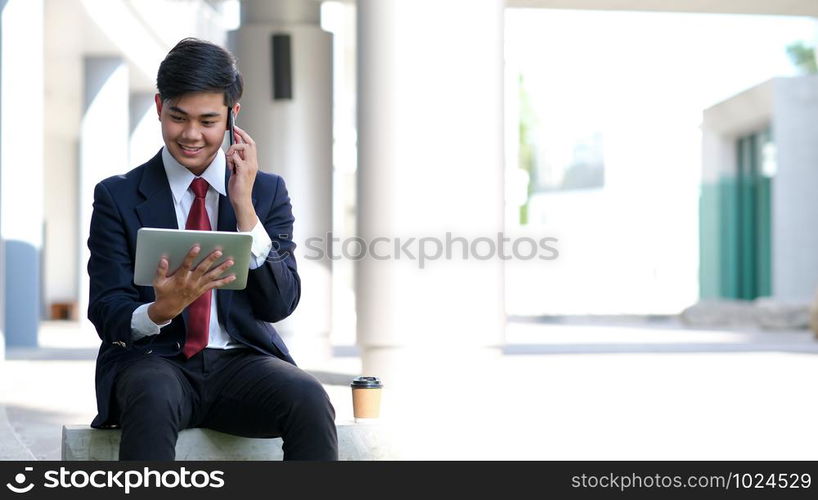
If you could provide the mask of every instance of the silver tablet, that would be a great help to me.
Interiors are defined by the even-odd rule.
[[[194,263],[194,267],[216,249],[221,250],[223,254],[215,266],[231,258],[235,264],[221,276],[226,276],[232,273],[236,275],[236,280],[219,288],[233,290],[244,289],[246,286],[252,242],[252,236],[246,233],[148,228],[140,228],[137,234],[136,260],[134,274],[134,284],[144,286],[151,286],[160,260],[163,255],[169,257],[169,273],[173,272],[180,266],[188,252],[196,243],[202,248]]]

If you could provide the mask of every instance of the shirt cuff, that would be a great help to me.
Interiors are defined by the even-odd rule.
[[[267,258],[272,247],[272,240],[264,228],[260,219],[250,232],[252,237],[251,256],[249,264],[249,269],[255,269],[261,267]]]
[[[159,334],[161,328],[170,324],[170,321],[162,324],[157,324],[152,321],[148,314],[148,308],[153,303],[147,303],[140,306],[133,312],[131,322],[131,328],[132,340],[135,341],[148,336]]]

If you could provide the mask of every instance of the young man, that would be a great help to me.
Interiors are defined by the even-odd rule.
[[[170,51],[158,69],[156,105],[165,146],[154,158],[125,174],[105,179],[96,186],[88,246],[90,285],[89,317],[103,341],[97,359],[96,382],[98,413],[91,426],[99,428],[121,426],[120,460],[173,460],[179,430],[201,426],[247,437],[283,437],[285,460],[334,460],[338,458],[333,406],[317,379],[297,368],[281,338],[270,324],[291,315],[300,298],[300,282],[293,253],[291,204],[282,177],[258,171],[256,144],[247,132],[235,126],[235,142],[225,154],[221,149],[230,109],[238,116],[243,83],[232,55],[216,45],[196,39],[184,39]],[[194,246],[178,271],[170,270],[165,258],[158,265],[152,287],[135,286],[133,282],[137,230],[142,227],[173,228],[248,232],[253,238],[250,270],[245,290],[216,290],[235,276],[218,279],[233,264],[231,260],[211,270],[220,255],[216,251],[197,266],[191,266],[200,249]]]

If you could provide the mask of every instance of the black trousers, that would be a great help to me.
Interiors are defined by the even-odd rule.
[[[232,349],[205,349],[189,359],[179,356],[170,358],[148,355],[129,362],[122,368],[115,383],[115,397],[122,431],[119,455],[120,460],[174,460],[176,443],[179,431],[186,428],[202,427],[245,437],[283,437],[284,460],[337,460],[338,455],[334,408],[320,383],[311,375],[285,361],[244,348]]]

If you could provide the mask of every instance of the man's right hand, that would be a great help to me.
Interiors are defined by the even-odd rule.
[[[176,317],[189,305],[205,292],[212,289],[229,283],[235,280],[235,275],[231,274],[223,278],[219,279],[222,274],[233,265],[233,261],[229,259],[217,267],[212,267],[223,254],[218,250],[211,253],[194,268],[193,263],[201,249],[197,244],[188,253],[179,269],[168,276],[169,261],[164,256],[160,261],[152,283],[156,299],[148,308],[148,315],[153,322],[157,324],[165,323]]]

